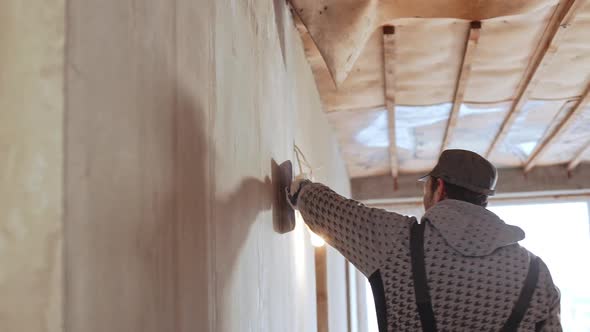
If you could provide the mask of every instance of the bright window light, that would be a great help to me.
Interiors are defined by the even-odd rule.
[[[374,332],[378,331],[378,324],[374,299],[372,291],[371,286],[366,278],[366,294],[367,314],[368,332]]]
[[[310,238],[311,244],[315,247],[321,247],[325,245],[325,240],[321,237],[310,230],[309,232],[310,234]]]
[[[296,225],[305,225],[305,229],[306,227],[308,231],[310,236],[310,240],[311,244],[315,247],[321,247],[325,245],[325,240],[321,237],[313,232],[311,230],[304,222],[303,218],[299,211],[295,211]]]
[[[496,213],[507,223],[521,227],[526,232],[526,237],[520,244],[542,258],[550,270],[554,282],[561,291],[561,317],[564,331],[583,331],[590,332],[590,279],[590,232],[589,207],[586,202],[573,202],[571,203],[559,203],[495,206],[489,208]]]

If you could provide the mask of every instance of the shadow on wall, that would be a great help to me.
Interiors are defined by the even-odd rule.
[[[179,283],[177,294],[179,298],[181,322],[185,322],[179,331],[187,331],[206,321],[216,320],[215,325],[209,327],[211,331],[216,330],[225,331],[229,328],[226,321],[228,317],[219,317],[215,311],[227,312],[228,308],[238,305],[234,298],[245,296],[246,289],[232,287],[236,279],[242,277],[234,275],[252,226],[262,212],[272,210],[272,218],[265,227],[273,227],[278,217],[278,200],[284,192],[278,186],[278,164],[271,159],[272,180],[268,175],[263,180],[246,176],[236,189],[220,198],[216,194],[216,181],[224,181],[224,174],[220,174],[215,166],[216,153],[231,153],[231,148],[227,151],[215,151],[212,142],[209,122],[205,118],[206,110],[190,91],[179,86],[177,104],[176,180],[177,210],[178,216],[177,235]],[[257,257],[241,257],[249,262],[257,263]],[[252,265],[246,268],[250,274],[254,269],[261,270],[259,266]],[[236,164],[231,169],[236,172],[243,172],[240,165]],[[257,280],[239,280],[240,284],[260,282]],[[252,284],[250,290],[265,285]],[[194,314],[195,309],[200,310],[199,315]],[[253,158],[262,158],[262,156],[249,156]],[[253,139],[248,137],[239,139]]]
[[[244,151],[235,151],[233,146],[218,146],[219,151],[215,151],[215,141],[253,141],[259,133],[249,132],[248,137],[234,136],[241,134],[231,131],[215,130],[215,121],[240,121],[238,114],[243,109],[217,109],[215,103],[216,94],[215,67],[205,59],[194,58],[194,54],[208,54],[195,48],[207,43],[176,45],[179,51],[171,82],[175,87],[176,99],[175,114],[175,179],[176,223],[175,227],[177,283],[175,291],[177,302],[178,331],[193,331],[199,329],[214,331],[227,331],[237,323],[229,320],[233,317],[222,317],[225,313],[248,312],[256,308],[235,308],[242,303],[256,303],[256,299],[247,298],[240,303],[236,299],[243,298],[260,286],[260,280],[246,278],[264,272],[258,264],[257,250],[266,247],[268,243],[257,244],[258,248],[246,247],[246,242],[263,241],[273,232],[252,234],[252,228],[261,213],[272,210],[262,227],[273,227],[278,216],[278,200],[284,194],[275,181],[278,167],[274,160],[270,160],[272,174],[263,178],[246,177],[229,193],[219,194],[220,188],[227,188],[224,181],[251,170],[238,163],[229,167],[219,167],[218,163],[231,158],[217,158],[233,153],[244,157]],[[285,15],[287,11],[283,0],[274,0],[275,20],[284,64],[285,60]],[[261,160],[257,167],[266,168],[265,155],[248,155],[250,159]],[[166,54],[157,54],[161,63],[167,64]],[[224,111],[228,116],[214,117]],[[230,127],[222,123],[218,123],[219,128]],[[232,177],[222,172],[232,171]],[[184,64],[181,57],[189,57]],[[226,112],[237,112],[235,116]],[[263,228],[256,227],[257,233]]]
[[[259,280],[242,279],[244,270],[250,275],[265,273],[257,263],[256,251],[269,244],[253,242],[271,237],[273,224],[270,216],[256,226],[254,237],[251,231],[260,214],[272,209],[277,192],[269,177],[262,179],[244,177],[231,193],[219,198],[218,191],[229,177],[227,173],[246,174],[240,164],[220,168],[218,156],[242,152],[229,147],[214,151],[215,140],[227,135],[237,141],[254,141],[257,137],[234,137],[235,132],[213,131],[213,117],[220,112],[237,112],[217,121],[239,121],[238,109],[215,109],[215,63],[212,57],[215,34],[209,26],[213,21],[201,18],[216,12],[207,12],[191,2],[175,4],[188,10],[178,10],[159,2],[147,2],[136,8],[130,1],[111,1],[106,5],[90,1],[72,1],[68,6],[66,62],[65,213],[66,280],[65,291],[65,330],[92,332],[106,330],[154,332],[165,331],[227,331],[228,313],[258,308],[235,308],[240,303],[255,303],[256,299],[245,298],[248,285],[264,287]],[[267,168],[267,155],[251,155],[260,169]],[[247,242],[257,245],[245,248]],[[86,22],[87,17],[97,18]]]

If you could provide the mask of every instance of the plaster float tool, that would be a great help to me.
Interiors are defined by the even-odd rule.
[[[278,188],[278,196],[276,201],[278,206],[278,215],[274,229],[279,233],[283,234],[292,231],[295,227],[296,222],[295,216],[295,212],[287,201],[285,193],[290,187],[293,178],[292,163],[288,160],[279,165]]]

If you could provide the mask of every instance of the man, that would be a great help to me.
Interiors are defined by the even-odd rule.
[[[294,181],[287,198],[301,213],[307,225],[339,251],[369,279],[374,295],[380,331],[561,331],[559,315],[559,292],[553,283],[547,267],[542,261],[517,243],[525,237],[521,228],[505,224],[498,216],[486,209],[488,196],[494,195],[497,178],[496,168],[487,160],[475,153],[463,150],[446,150],[441,155],[435,168],[424,178],[424,206],[426,211],[420,223],[414,218],[379,209],[369,208],[355,201],[343,198],[325,186],[305,180]]]

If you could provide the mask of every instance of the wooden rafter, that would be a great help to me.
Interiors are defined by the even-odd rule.
[[[525,164],[525,172],[529,172],[536,164],[539,159],[565,130],[567,129],[582,112],[587,103],[590,102],[590,83],[586,88],[583,94],[572,109],[565,117],[545,139],[540,143],[536,147]]]
[[[387,110],[388,128],[391,175],[396,179],[398,176],[399,170],[397,154],[395,131],[395,97],[394,93],[395,85],[395,69],[394,65],[395,59],[395,28],[392,26],[383,26],[383,50],[384,72],[384,87],[385,101]]]
[[[581,162],[584,156],[590,149],[590,141],[586,143],[586,144],[576,155],[569,163],[567,168],[570,172],[574,170]]]
[[[570,175],[562,165],[537,167],[524,177],[521,168],[498,168],[498,175],[497,192],[495,197],[513,198],[522,195],[531,196],[543,196],[550,197],[556,195],[581,193],[590,194],[590,164],[582,164]],[[417,174],[400,174],[398,178],[398,190],[393,190],[393,179],[388,175],[373,176],[351,179],[351,194],[353,199],[368,202],[395,200],[399,202],[406,200],[413,200],[417,198],[421,201],[423,194],[423,189],[416,185]]]
[[[449,118],[443,141],[441,148],[441,153],[449,144],[456,126],[461,104],[463,103],[464,95],[470,75],[472,66],[473,59],[480,35],[481,23],[482,22],[476,21],[471,22],[464,53],[462,65],[459,74],[455,91],[453,106]]]
[[[556,53],[559,45],[564,34],[559,32],[567,28],[573,20],[577,11],[583,0],[561,0],[557,6],[553,15],[550,20],[537,48],[533,56],[517,89],[513,103],[498,132],[492,142],[486,153],[486,157],[489,157],[492,153],[505,138],[530,94],[538,82],[544,67],[547,67]]]

